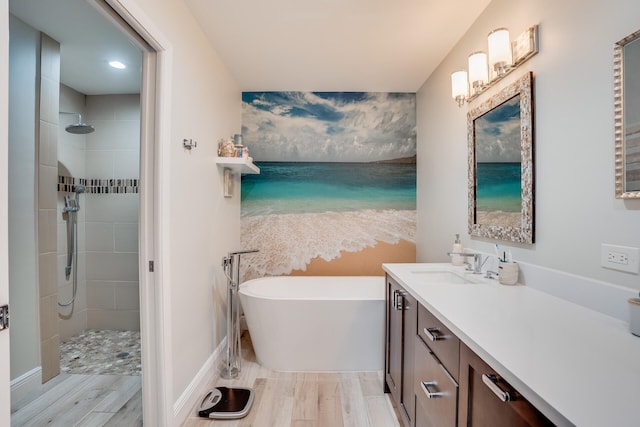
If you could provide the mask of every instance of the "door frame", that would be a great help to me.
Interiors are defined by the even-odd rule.
[[[164,277],[169,277],[169,265],[162,260],[168,259],[168,219],[164,184],[168,179],[167,151],[168,147],[170,115],[170,68],[172,53],[168,42],[133,0],[90,0],[100,11],[139,46],[142,52],[142,85],[140,97],[141,108],[140,165],[139,258],[140,324],[141,329],[142,385],[143,419],[145,425],[168,426],[176,423],[173,408],[172,385],[173,371],[167,368],[172,365],[169,292],[164,286]]]
[[[6,176],[8,169],[8,111],[9,97],[8,93],[9,67],[9,1],[0,3],[0,28],[6,29],[0,35],[0,75],[0,171]],[[10,425],[10,364],[5,362],[10,358],[10,329],[0,331],[0,359],[6,363],[0,363],[0,425]],[[0,210],[0,305],[9,304],[8,251],[8,209],[4,208]],[[0,205],[8,207],[8,181],[0,186]]]

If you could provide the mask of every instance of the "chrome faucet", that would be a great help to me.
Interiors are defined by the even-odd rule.
[[[458,255],[466,258],[473,257],[473,265],[466,261],[466,270],[471,271],[475,274],[481,274],[481,267],[483,263],[481,261],[481,253],[475,253],[453,252],[448,252],[448,256]]]
[[[233,252],[229,252],[227,256],[222,258],[222,265],[225,275],[230,282],[232,286],[237,287],[240,283],[240,261],[241,255],[255,253],[260,251],[256,249],[251,249],[249,250],[242,250]],[[235,273],[235,279],[234,276],[234,264],[236,264]]]

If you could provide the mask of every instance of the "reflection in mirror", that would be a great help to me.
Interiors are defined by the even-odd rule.
[[[468,113],[469,173],[469,234],[477,236],[529,244],[534,242],[533,136],[532,73],[527,73],[518,80]]]
[[[614,47],[614,77],[616,168],[616,198],[640,198],[640,30],[619,41]]]
[[[521,161],[520,138],[520,94],[517,95],[479,117],[475,121],[476,183],[476,223],[482,225],[489,225],[515,227],[519,226],[521,217]]]

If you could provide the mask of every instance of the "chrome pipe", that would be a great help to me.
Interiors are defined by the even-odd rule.
[[[220,377],[227,379],[231,379],[236,378],[241,370],[241,348],[240,325],[240,310],[237,293],[240,282],[240,265],[241,255],[258,252],[258,250],[243,250],[239,251],[231,252],[222,259],[222,267],[227,280],[227,288],[228,292],[227,305],[227,335],[226,362],[221,372]]]

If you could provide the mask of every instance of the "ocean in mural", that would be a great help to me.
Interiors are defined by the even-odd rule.
[[[242,182],[242,217],[271,214],[290,214],[355,211],[360,210],[384,210],[388,209],[415,210],[416,202],[416,169],[415,164],[346,163],[256,162],[262,172],[258,175],[244,175]]]
[[[376,250],[397,248],[401,242],[413,249],[411,262],[415,261],[416,197],[415,94],[323,93],[274,92],[274,93],[243,93],[243,141],[262,172],[258,175],[244,175],[242,179],[241,210],[241,242],[243,247],[261,249],[246,265],[245,278],[305,272],[313,263],[326,262],[329,267],[326,274],[331,274],[331,265],[348,253],[357,254],[368,248],[371,262],[376,262]],[[353,264],[368,262],[364,258]]]

